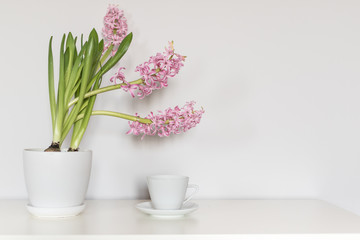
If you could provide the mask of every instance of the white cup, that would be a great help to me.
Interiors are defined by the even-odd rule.
[[[154,175],[152,176],[148,176],[147,179],[148,188],[153,208],[161,210],[174,210],[179,209],[187,202],[197,193],[199,189],[198,185],[192,184],[188,184],[189,178],[185,176],[171,175]],[[185,199],[186,193],[188,188],[192,188],[195,190]]]

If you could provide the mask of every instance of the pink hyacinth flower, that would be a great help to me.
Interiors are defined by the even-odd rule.
[[[116,79],[127,86],[122,87],[124,91],[129,92],[134,98],[135,96],[134,91],[137,90],[136,95],[141,99],[151,94],[154,90],[163,88],[168,86],[168,78],[176,76],[180,70],[180,68],[184,66],[185,56],[183,56],[174,52],[173,42],[169,42],[169,46],[166,48],[164,53],[158,53],[154,56],[150,56],[150,60],[136,67],[136,72],[138,72],[142,75],[141,79],[143,79],[143,84],[130,84],[125,81],[125,77],[121,71],[122,67],[110,80],[112,82],[117,83]]]
[[[104,36],[105,45],[104,52],[109,48],[112,43],[114,46],[114,48],[112,53],[115,54],[118,47],[127,34],[128,29],[127,22],[126,18],[125,18],[123,10],[120,10],[117,6],[113,5],[109,5],[108,10],[104,18],[104,26],[102,30],[103,38]]]
[[[149,60],[137,66],[135,71],[140,73],[143,84],[136,85],[138,91],[136,95],[141,99],[151,94],[155,90],[163,88],[168,86],[168,79],[177,75],[182,67],[184,66],[185,56],[183,56],[174,52],[173,42],[169,42],[169,47],[165,48],[165,52],[161,53],[157,53],[155,56],[151,56]],[[135,84],[132,84],[132,89],[135,89]],[[126,87],[128,88],[123,88],[126,92],[130,86]],[[116,78],[124,83],[121,79],[121,77]],[[134,98],[134,95],[131,91],[131,94]]]
[[[125,69],[124,67],[120,67],[114,76],[110,78],[110,81],[115,84],[117,84],[117,80],[121,81],[119,82],[124,82],[125,80],[125,76],[123,72],[121,71]]]
[[[194,110],[195,101],[187,102],[181,109],[177,106],[174,108],[169,108],[164,111],[160,111],[156,115],[151,112],[146,118],[151,120],[153,122],[150,124],[146,124],[138,122],[129,122],[130,129],[126,134],[142,135],[142,140],[145,135],[154,135],[156,134],[161,137],[168,136],[171,134],[178,134],[186,131],[196,126],[200,122],[204,109],[198,110]],[[135,115],[138,116],[138,114]]]

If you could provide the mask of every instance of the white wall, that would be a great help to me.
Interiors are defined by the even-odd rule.
[[[193,182],[202,186],[198,198],[315,198],[324,199],[360,214],[360,130],[359,126],[360,74],[360,2],[347,0],[328,1],[324,0],[293,1],[277,0],[169,1],[123,0],[115,2],[125,11],[130,30],[135,34],[132,46],[121,65],[127,68],[126,73],[129,80],[136,78],[135,67],[157,52],[162,51],[168,40],[174,40],[176,50],[188,57],[181,74],[169,82],[169,87],[157,92],[143,100],[133,99],[126,93],[119,91],[99,96],[95,108],[146,115],[150,111],[181,105],[190,100],[195,100],[207,110],[200,125],[184,134],[167,138],[147,137],[142,141],[137,137],[124,135],[128,128],[127,121],[106,117],[93,117],[81,147],[93,149],[94,154],[93,171],[87,198],[147,198],[145,176],[157,173],[175,173],[189,175]],[[57,54],[61,35],[71,30],[74,34],[87,33],[94,27],[100,32],[109,1],[70,0],[56,1],[36,0],[28,1],[0,0],[1,49],[0,66],[1,70],[0,105],[1,112],[0,127],[0,198],[26,198],[22,167],[22,148],[47,147],[51,140],[51,130],[47,91],[47,47],[49,36],[54,35],[54,50]],[[109,84],[110,73],[103,83]]]

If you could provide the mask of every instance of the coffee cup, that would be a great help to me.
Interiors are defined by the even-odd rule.
[[[189,180],[189,177],[176,175],[155,175],[147,177],[147,183],[152,205],[154,209],[165,210],[174,210],[179,209],[193,197],[197,193],[199,189],[198,185],[192,184],[188,184]],[[195,189],[192,193],[186,197],[186,193],[189,188]]]

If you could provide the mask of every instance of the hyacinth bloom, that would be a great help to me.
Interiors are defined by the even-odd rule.
[[[200,121],[204,110],[194,110],[195,101],[187,102],[181,109],[177,106],[174,108],[169,108],[164,111],[160,111],[156,115],[151,112],[145,119],[151,120],[151,124],[142,123],[138,121],[129,121],[130,129],[126,134],[141,135],[142,133],[142,140],[145,135],[157,135],[161,137],[168,136],[171,134],[178,134],[186,131],[196,126]],[[139,116],[136,114],[137,118]]]
[[[125,68],[120,68],[119,70],[111,79],[112,82],[116,83],[118,80],[123,83],[122,87],[124,91],[128,91],[134,98],[136,89],[136,95],[141,99],[151,94],[153,90],[160,89],[168,86],[168,78],[176,76],[180,70],[180,68],[184,66],[185,56],[183,56],[174,52],[173,42],[169,42],[168,48],[165,48],[165,52],[161,53],[157,53],[155,56],[151,56],[149,60],[138,66],[137,66],[135,71],[140,73],[142,81],[142,84],[131,84],[125,81],[124,75],[121,71]]]
[[[104,51],[106,51],[111,45],[112,44],[114,48],[113,49],[113,54],[115,53],[117,48],[120,44],[127,34],[128,29],[127,22],[126,18],[125,18],[123,10],[121,10],[115,6],[114,5],[110,5],[106,14],[104,18],[104,26],[102,30],[103,38],[104,36],[105,46]]]
[[[125,76],[123,72],[121,71],[125,69],[124,67],[120,67],[117,72],[114,76],[110,78],[110,82],[115,83],[113,84],[117,84],[117,80],[119,80],[121,82],[126,82],[125,80]]]

